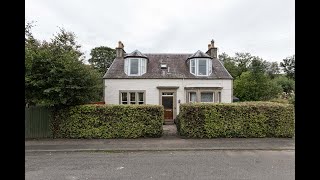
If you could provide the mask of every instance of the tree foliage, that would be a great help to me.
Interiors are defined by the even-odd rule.
[[[84,65],[82,54],[80,47],[75,40],[75,36],[73,32],[68,32],[63,29],[52,38],[50,42],[36,40],[33,36],[31,32],[32,25],[28,22],[26,26],[25,37],[25,102],[29,104],[41,104],[51,106],[72,105],[85,103],[99,98],[99,91],[102,91],[101,79],[98,72],[97,72],[88,65]]]
[[[239,98],[240,98],[241,101],[262,101],[269,100],[276,97],[280,93],[282,89],[266,75],[262,73],[258,72],[258,73],[248,71],[243,73],[242,72],[241,76],[234,81],[234,95]]]
[[[277,62],[269,62],[265,60],[264,60],[258,56],[254,56],[249,53],[238,53],[240,52],[236,53],[235,54],[234,58],[225,53],[220,54],[219,56],[219,60],[223,63],[225,67],[233,78],[237,79],[244,72],[250,71],[261,72],[265,73],[271,77],[272,78],[274,78],[276,74],[279,74],[279,68]]]
[[[266,72],[269,76],[270,77],[273,79],[274,78],[278,75],[280,74],[280,70],[279,66],[277,62],[266,62]]]
[[[91,57],[88,61],[89,63],[103,75],[106,73],[107,69],[108,68],[109,68],[113,61],[116,56],[116,54],[115,49],[110,48],[105,46],[101,46],[99,47],[93,48],[90,53]]]
[[[288,93],[292,93],[290,92],[295,91],[295,82],[294,80],[282,75],[283,76],[276,77],[273,81],[282,88],[283,92]]]
[[[236,63],[233,58],[226,54],[227,53],[223,53],[219,55],[219,59],[223,64],[224,66],[228,71],[233,78],[236,78],[238,75],[238,65],[237,67]]]
[[[281,65],[282,69],[286,74],[288,78],[295,79],[295,55],[293,55],[291,56],[284,59],[283,58],[283,62],[280,62],[280,67]]]

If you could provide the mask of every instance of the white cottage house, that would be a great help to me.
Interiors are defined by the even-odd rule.
[[[198,102],[227,103],[231,103],[233,98],[233,78],[218,59],[217,54],[217,49],[214,45],[213,39],[208,46],[208,50],[205,54],[199,50],[193,54],[184,54],[180,53],[174,54],[170,53],[154,53],[144,54],[136,50],[131,53],[124,52],[124,46],[120,41],[116,50],[116,57],[104,76],[104,100],[106,104],[147,104],[164,105],[164,113],[166,121],[173,121],[179,113],[179,107],[180,103]]]

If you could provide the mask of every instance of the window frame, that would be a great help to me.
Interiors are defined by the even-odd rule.
[[[189,72],[194,75],[197,76],[208,76],[212,74],[212,59],[208,58],[193,58],[195,59],[191,59],[189,65]],[[200,60],[204,61],[205,59],[206,63],[206,74],[204,75],[200,75],[199,72],[199,62]],[[195,72],[193,74],[192,69],[194,67]]]
[[[200,95],[199,102],[204,103],[215,103],[216,102],[215,99],[215,91],[209,91],[203,90],[205,91],[200,91],[199,93]],[[212,94],[212,97],[213,101],[207,102],[200,101],[203,99],[201,97],[202,93],[208,93]]]
[[[221,103],[221,98],[222,89],[220,88],[200,88],[196,87],[194,88],[190,88],[186,89],[186,103]],[[213,93],[213,102],[201,102],[201,93]],[[190,93],[196,93],[196,102],[190,101],[191,95],[190,97]],[[220,96],[219,94],[220,92]],[[219,95],[220,97],[218,97]]]
[[[189,91],[188,94],[188,102],[193,103],[197,102],[197,92],[195,91]],[[191,94],[190,96],[191,93],[195,93],[195,97],[196,95],[195,101],[191,101]]]
[[[124,101],[122,99],[122,94],[125,93],[127,94],[127,105],[140,105],[140,102],[142,102],[142,104],[146,104],[146,91],[144,90],[120,90],[119,93],[119,104],[123,104]],[[140,101],[139,98],[139,93],[143,93],[143,101]],[[134,93],[135,94],[135,98],[134,101],[131,101],[131,93]],[[131,104],[131,102],[136,102],[133,104]]]
[[[131,58],[125,58],[124,66],[124,70],[125,74],[127,74],[129,76],[140,76],[146,73],[147,69],[147,59],[143,58],[137,58],[133,57]],[[138,60],[138,73],[136,74],[131,74],[131,61],[133,60]]]

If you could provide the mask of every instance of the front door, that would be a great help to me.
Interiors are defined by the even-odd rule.
[[[162,96],[162,104],[164,107],[164,118],[166,121],[171,120],[172,122],[173,118],[173,96]]]

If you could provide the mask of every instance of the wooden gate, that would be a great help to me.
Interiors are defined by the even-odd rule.
[[[50,126],[51,117],[52,114],[49,108],[45,107],[40,107],[34,106],[36,107],[26,107],[25,110],[25,138],[51,138],[52,134]]]

